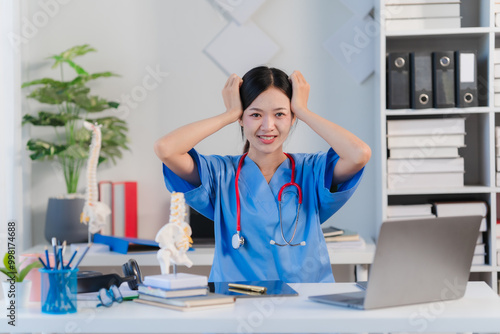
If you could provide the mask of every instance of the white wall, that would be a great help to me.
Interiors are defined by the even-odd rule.
[[[118,78],[102,79],[93,83],[96,93],[105,97],[124,102],[122,95],[136,93],[148,74],[147,67],[170,73],[127,113],[119,113],[130,125],[131,151],[126,153],[116,166],[101,166],[98,171],[98,180],[137,180],[139,187],[139,237],[153,237],[160,226],[167,222],[169,209],[169,195],[163,183],[160,163],[153,153],[153,142],[165,133],[194,120],[215,115],[224,111],[223,102],[220,93],[227,77],[203,51],[213,38],[227,25],[227,21],[214,5],[215,0],[163,1],[144,0],[140,1],[126,0],[50,0],[40,1],[24,0],[22,7],[22,20],[26,23],[42,16],[39,12],[44,11],[50,14],[48,21],[35,32],[22,46],[23,80],[29,80],[45,76],[55,76],[59,74],[46,69],[48,62],[43,58],[78,44],[88,43],[99,50],[78,60],[90,73],[108,70],[122,75]],[[350,130],[373,147],[375,142],[374,81],[372,76],[362,84],[358,84],[341,65],[326,52],[322,45],[324,41],[342,26],[353,14],[338,1],[326,0],[267,0],[251,19],[280,46],[280,51],[268,65],[279,67],[290,73],[296,69],[300,70],[311,84],[310,109]],[[374,151],[374,157],[367,167],[363,181],[353,198],[331,220],[337,225],[356,229],[366,236],[373,236],[375,223],[375,181],[374,164],[378,153]],[[65,192],[64,183],[51,163],[34,162],[32,167],[31,194],[34,243],[43,241],[44,216],[48,198]],[[239,154],[242,144],[237,124],[224,129],[201,143],[197,148],[202,154]],[[300,123],[286,148],[290,152],[313,152],[327,149],[326,144],[313,132]],[[36,112],[38,106],[32,101],[24,102],[23,112]],[[57,3],[49,13],[43,4],[47,2]],[[84,177],[80,180],[80,188],[83,193]]]

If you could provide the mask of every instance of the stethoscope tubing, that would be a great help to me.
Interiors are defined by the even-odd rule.
[[[300,208],[302,201],[302,191],[300,186],[295,181],[295,162],[293,157],[289,153],[284,153],[291,162],[291,181],[283,185],[278,193],[279,211],[279,217],[281,233],[283,239],[285,243],[281,244],[277,243],[273,240],[270,241],[271,244],[279,246],[305,246],[305,241],[295,244],[291,244],[294,238],[297,230]],[[296,187],[298,194],[298,205],[293,235],[290,240],[287,240],[284,235],[282,220],[282,214],[281,205],[282,195],[285,189],[290,186]],[[244,238],[240,235],[241,231],[241,205],[239,191],[239,177],[244,160],[248,153],[246,153],[241,156],[235,176],[235,185],[237,220],[236,233],[233,237],[233,248],[237,249],[244,244]]]

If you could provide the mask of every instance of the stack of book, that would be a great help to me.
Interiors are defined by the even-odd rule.
[[[447,187],[464,187],[464,159],[459,156],[458,148],[465,146],[465,118],[456,117],[452,118],[426,119],[387,120],[387,146],[389,150],[389,158],[387,162],[388,189],[401,189]]]
[[[331,226],[322,228],[323,234],[327,243],[327,248],[338,249],[342,248],[345,249],[362,249],[366,247],[366,244],[363,238],[356,232],[346,229],[341,229]]]
[[[418,219],[435,218],[436,216],[432,212],[432,204],[416,204],[414,205],[389,205],[387,208],[387,216],[388,220],[399,220]]]
[[[437,217],[449,217],[472,216],[482,216],[483,218],[480,228],[480,232],[486,232],[487,230],[487,224],[488,204],[483,201],[457,201],[455,202],[434,202],[434,211]],[[486,249],[482,234],[480,233],[474,255],[472,265],[480,265],[485,264]]]
[[[499,105],[500,107],[500,49],[495,49],[494,56],[494,106],[498,107]]]
[[[496,165],[496,186],[500,188],[500,127],[496,125],[495,130],[495,147]]]
[[[145,276],[143,284],[140,284],[138,288],[139,298],[134,300],[135,302],[172,309],[180,311],[187,311],[200,310],[218,307],[231,306],[235,303],[235,298],[231,296],[216,294],[208,292],[208,284],[206,276],[179,273],[177,274]]]
[[[412,30],[431,29],[441,29],[445,28],[452,29],[461,27],[460,5],[461,1],[451,0],[386,0],[385,14],[386,18],[386,31]]]

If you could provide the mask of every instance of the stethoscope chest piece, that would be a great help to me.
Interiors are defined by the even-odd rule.
[[[239,249],[243,244],[244,246],[244,239],[239,233],[235,233],[232,238],[232,247],[235,249]]]

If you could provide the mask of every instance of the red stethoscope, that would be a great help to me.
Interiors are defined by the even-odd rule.
[[[272,245],[283,246],[303,246],[307,243],[304,241],[294,244],[292,242],[296,232],[300,209],[302,202],[302,191],[299,185],[295,183],[295,162],[293,158],[290,154],[284,153],[290,160],[292,173],[291,178],[291,182],[287,183],[281,187],[278,195],[279,209],[279,218],[281,233],[284,243],[282,244],[278,243],[273,240],[269,241]],[[293,186],[297,188],[298,194],[298,203],[295,224],[293,235],[290,240],[287,240],[284,235],[281,210],[281,200],[283,191],[289,186]],[[243,163],[243,162],[247,154],[246,152],[240,159],[235,178],[236,201],[237,213],[237,225],[236,232],[232,238],[232,245],[234,249],[237,249],[243,245],[244,245],[245,239],[240,235],[241,231],[241,209],[238,184],[239,176]]]

